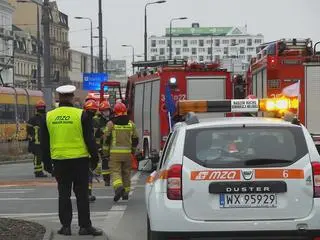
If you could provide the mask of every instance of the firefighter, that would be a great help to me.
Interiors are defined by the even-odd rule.
[[[35,106],[36,110],[36,115],[29,119],[29,120],[27,124],[27,133],[29,141],[28,144],[28,151],[34,155],[34,161],[33,159],[35,177],[39,178],[40,177],[47,177],[47,176],[43,171],[43,165],[41,159],[40,137],[40,128],[41,118],[44,118],[46,113],[46,105],[44,101],[41,100],[37,102]]]
[[[67,85],[56,88],[56,90],[59,94],[59,107],[47,113],[47,115],[41,126],[41,145],[46,171],[53,172],[58,184],[59,200],[59,217],[62,227],[57,233],[63,235],[71,235],[72,210],[71,195],[72,188],[75,193],[78,211],[79,235],[90,235],[99,236],[103,234],[102,231],[93,227],[90,218],[90,212],[88,194],[88,177],[89,167],[95,169],[99,160],[93,134],[92,124],[86,112],[73,106],[74,92],[77,87],[71,85]]]
[[[112,176],[113,183],[113,187],[115,191],[114,201],[117,202],[122,197],[123,200],[128,200],[129,196],[130,189],[131,159],[131,154],[134,154],[138,143],[138,137],[135,124],[131,121],[129,119],[126,106],[122,103],[116,103],[114,107],[114,112],[115,116],[112,120],[108,122],[106,130],[104,134],[104,146],[109,147],[110,155],[110,165]]]
[[[94,127],[96,143],[97,143],[101,160],[101,173],[103,177],[105,184],[105,186],[110,186],[110,178],[109,159],[109,154],[108,149],[103,149],[103,143],[102,145],[104,128],[106,127],[107,123],[110,119],[111,112],[111,108],[109,102],[107,101],[102,101],[99,106],[99,112],[94,118]]]
[[[99,107],[96,101],[92,99],[88,99],[90,100],[86,100],[86,101],[84,104],[84,109],[88,115],[89,119],[90,117],[92,129],[93,129],[93,118],[98,110],[99,108]],[[92,189],[93,177],[93,173],[90,169],[89,174],[89,200],[90,202],[94,202],[96,199],[97,198],[93,195],[92,194]]]

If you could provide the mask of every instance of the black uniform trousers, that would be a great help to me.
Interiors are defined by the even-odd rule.
[[[54,165],[54,174],[58,184],[59,200],[59,218],[62,225],[66,227],[70,227],[72,220],[72,204],[70,199],[71,195],[72,186],[77,200],[78,218],[79,226],[84,228],[91,227],[90,212],[88,194],[89,161],[89,158],[78,158],[80,159],[57,160],[53,161]]]

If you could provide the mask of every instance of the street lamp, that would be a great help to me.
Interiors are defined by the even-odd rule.
[[[90,22],[91,34],[91,38],[90,36],[91,40],[91,73],[93,73],[93,32],[92,19],[87,17],[75,17],[75,19],[82,19],[89,20]]]
[[[125,44],[121,46],[124,47],[131,47],[132,49],[132,65],[134,63],[135,59],[135,55],[134,46],[130,45],[128,45]],[[132,67],[133,73],[134,75],[134,64]]]
[[[147,61],[147,8],[149,5],[158,4],[166,3],[166,1],[164,0],[160,0],[162,1],[151,2],[146,4],[145,7],[145,25],[144,23],[145,27],[144,40],[144,55],[145,59],[143,60]]]
[[[184,20],[189,18],[186,17],[181,17],[177,18],[172,18],[170,21],[170,48],[169,52],[170,52],[169,56],[169,60],[172,60],[172,22],[178,20]]]
[[[106,56],[106,61],[105,59],[106,65],[106,74],[108,71],[108,64],[107,66],[108,62],[108,41],[106,37],[103,37],[104,40],[105,38],[105,46],[106,50],[105,48],[106,54],[105,52]],[[99,39],[99,36],[93,36],[93,38],[95,38]]]
[[[36,4],[37,8],[37,86],[38,90],[41,90],[41,51],[40,53],[41,46],[40,27],[40,12],[39,5],[42,6],[42,1],[33,0],[27,1],[29,0],[17,0],[18,3],[32,3]]]

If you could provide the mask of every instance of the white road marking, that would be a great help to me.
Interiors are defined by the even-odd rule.
[[[98,222],[96,226],[100,228],[107,233],[113,232],[116,228],[121,220],[127,208],[127,203],[123,204],[121,204],[125,202],[120,200],[117,204],[116,202],[109,211],[104,221],[102,222]],[[131,178],[131,190],[129,194],[130,197],[133,193],[135,189],[135,187],[138,182],[141,175],[141,172],[136,172]]]
[[[25,191],[7,191],[3,192],[5,191],[0,191],[0,194],[23,194],[27,192]]]

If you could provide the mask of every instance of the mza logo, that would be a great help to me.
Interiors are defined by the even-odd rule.
[[[238,170],[217,170],[215,171],[192,171],[191,174],[191,180],[199,181],[200,180],[240,180],[240,171]]]
[[[66,121],[70,120],[70,116],[57,116],[55,119],[55,121]]]
[[[253,177],[253,173],[255,172],[251,169],[242,169],[241,171],[243,179],[246,180],[251,180]]]

